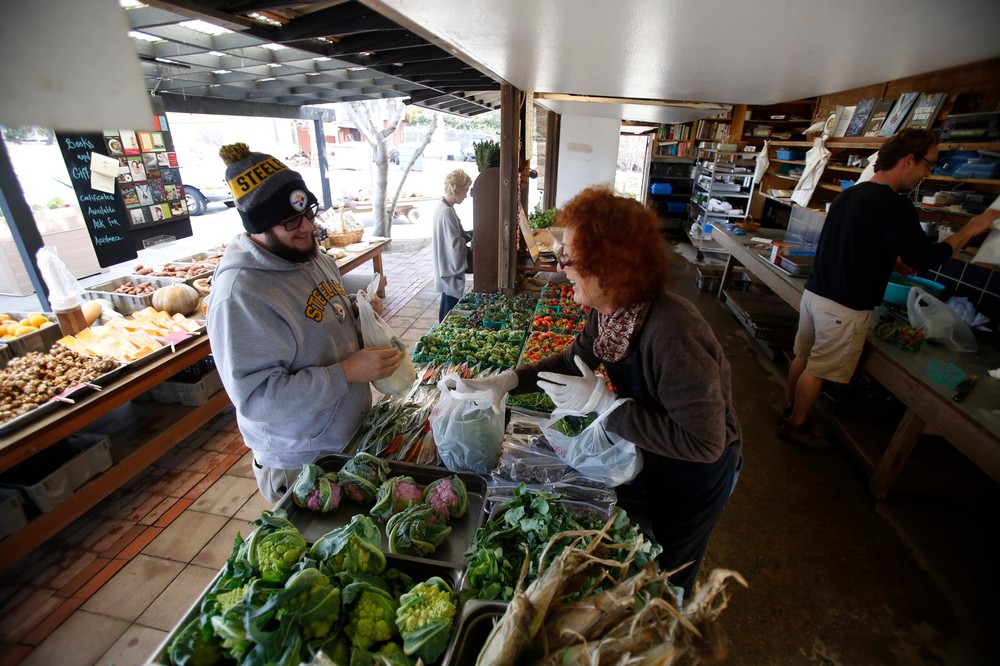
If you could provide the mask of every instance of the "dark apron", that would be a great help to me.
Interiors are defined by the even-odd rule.
[[[733,488],[737,462],[730,447],[716,462],[706,463],[679,460],[643,450],[643,470],[634,482],[617,490],[626,506],[631,503],[644,510],[650,522],[655,539],[664,549],[657,562],[663,570],[673,570],[689,562],[694,563],[669,578],[671,583],[685,590],[685,599],[690,598],[698,570],[704,557],[710,535],[720,517]],[[647,409],[662,413],[668,412],[645,384],[639,340],[644,332],[640,332],[623,362],[603,363],[619,397],[632,399]]]

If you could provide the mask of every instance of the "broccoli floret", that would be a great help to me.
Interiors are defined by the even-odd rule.
[[[389,640],[398,633],[395,621],[397,603],[388,595],[376,590],[364,590],[360,594],[352,610],[348,624],[345,630],[355,647],[366,649],[377,643]]]
[[[415,586],[411,590],[400,597],[400,605],[396,614],[396,624],[404,641],[404,651],[406,655],[416,655],[426,663],[434,662],[446,649],[456,608],[452,600],[452,589],[445,581],[437,576]]]

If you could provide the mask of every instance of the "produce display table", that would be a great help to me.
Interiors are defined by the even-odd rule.
[[[995,414],[1000,401],[1000,382],[990,378],[986,370],[1000,367],[1000,351],[979,339],[979,353],[956,353],[932,342],[927,342],[919,352],[905,351],[879,340],[870,332],[859,367],[870,375],[905,405],[906,409],[885,449],[879,453],[868,451],[863,437],[854,437],[846,426],[840,433],[871,471],[870,492],[877,499],[885,499],[909,458],[919,436],[925,432],[938,433],[995,480],[1000,482],[1000,415]],[[716,224],[712,238],[731,253],[720,284],[719,298],[731,278],[735,264],[740,263],[797,311],[806,280],[788,275],[766,260],[765,253],[751,247],[753,237],[784,241],[784,230],[762,229],[744,236],[738,236]],[[981,379],[964,402],[957,403],[952,400],[954,389],[926,378],[930,361],[955,365],[968,375],[978,375]],[[872,318],[873,330],[883,312],[880,307]]]
[[[142,432],[130,432],[129,453],[110,468],[81,487],[70,499],[49,512],[40,515],[19,531],[0,541],[0,571],[5,570],[67,526],[148,466],[229,404],[229,399],[225,391],[219,391],[198,407],[189,407],[178,404],[164,406],[169,415],[158,422],[156,427]],[[64,405],[59,409],[22,428],[0,438],[0,473],[42,451],[69,435],[77,432],[205,357],[211,352],[208,336],[202,335],[181,343],[171,352],[117,378],[105,388],[80,398],[72,405]]]
[[[383,271],[382,254],[390,239],[371,242],[366,250],[354,251],[349,251],[342,247],[347,254],[336,261],[341,274],[345,274],[371,260],[373,267],[373,272],[378,273],[384,277],[377,293],[380,298],[385,298],[385,275]]]

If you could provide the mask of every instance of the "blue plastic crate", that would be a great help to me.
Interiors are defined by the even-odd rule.
[[[651,193],[657,195],[667,195],[672,193],[672,185],[669,183],[653,183],[651,186]]]
[[[667,202],[666,207],[667,212],[672,213],[682,213],[686,212],[687,208],[687,204],[684,202]]]

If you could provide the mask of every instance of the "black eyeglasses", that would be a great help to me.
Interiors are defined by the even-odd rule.
[[[305,220],[311,221],[316,218],[318,211],[318,204],[313,204],[307,208],[304,212],[288,218],[280,223],[287,232],[292,232],[298,229]]]
[[[928,167],[932,168],[933,169],[936,163],[925,158],[925,157],[918,158],[929,166]]]
[[[571,259],[567,258],[565,254],[561,254],[557,261],[557,265],[560,270],[565,270],[565,268],[573,265],[573,261]]]

